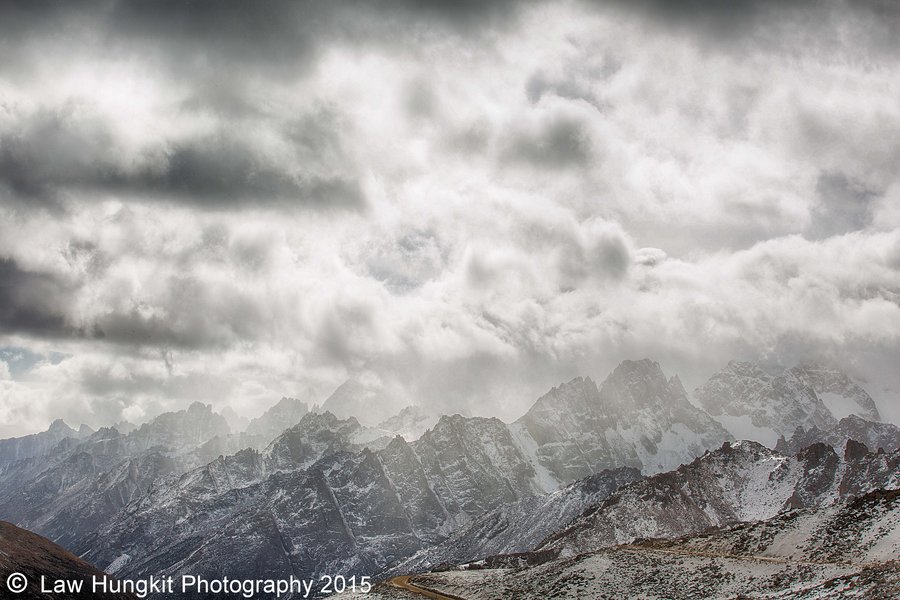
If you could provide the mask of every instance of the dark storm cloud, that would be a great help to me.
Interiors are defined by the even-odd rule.
[[[71,334],[71,329],[67,324],[61,306],[73,291],[70,285],[52,274],[23,270],[14,259],[0,257],[0,333],[25,333],[40,336],[57,336]]]
[[[223,208],[274,203],[283,207],[300,206],[361,208],[365,199],[354,175],[335,175],[290,171],[267,160],[240,133],[223,130],[207,136],[165,143],[148,156],[123,157],[106,123],[98,118],[82,118],[69,106],[57,110],[40,110],[19,122],[16,130],[0,132],[0,190],[5,198],[21,202],[58,206],[67,193],[78,190],[88,192],[102,191],[152,199],[167,199],[210,208]],[[294,147],[303,158],[314,160],[313,156],[320,153],[340,162],[340,149],[333,132],[318,125],[292,135]]]
[[[338,133],[309,118],[295,125],[267,112],[261,90],[303,77],[322,50],[341,43],[392,46],[415,40],[424,30],[437,29],[453,34],[471,35],[491,27],[510,25],[521,6],[514,2],[458,2],[383,0],[376,2],[294,2],[192,1],[124,2],[107,0],[76,4],[60,2],[4,2],[0,8],[0,72],[12,81],[29,79],[48,59],[60,73],[92,61],[131,60],[163,78],[156,82],[164,87],[173,85],[185,90],[179,111],[216,115],[223,120],[218,130],[201,138],[168,140],[138,156],[125,156],[104,116],[82,119],[71,106],[31,107],[30,114],[13,115],[23,108],[17,103],[2,107],[15,117],[13,130],[0,131],[0,202],[60,209],[71,192],[85,192],[84,197],[97,197],[102,192],[145,200],[161,199],[211,208],[266,205],[362,209],[366,205],[359,181],[337,146]],[[250,132],[267,128],[287,132],[297,150],[292,171],[259,154],[239,127],[243,121]],[[324,124],[339,127],[325,114]],[[321,155],[333,161],[323,167]]]
[[[149,346],[189,349],[224,347],[236,342],[256,339],[266,331],[262,309],[252,297],[238,287],[224,284],[215,285],[187,275],[176,275],[161,283],[158,294],[151,300],[135,296],[123,296],[117,304],[97,311],[96,315],[80,322],[71,317],[72,307],[86,281],[75,282],[63,279],[54,274],[23,269],[14,258],[2,258],[0,262],[0,333],[19,334],[62,340],[94,339],[124,347],[140,348]],[[97,298],[95,305],[104,302]]]
[[[166,150],[162,168],[148,168],[132,176],[126,173],[115,173],[107,178],[102,177],[96,182],[100,187],[178,198],[186,202],[215,207],[245,204],[248,199],[289,205],[293,204],[344,207],[363,206],[363,196],[357,180],[338,177],[305,176],[290,173],[272,166],[257,156],[238,139],[226,134],[175,145]]]
[[[747,41],[761,42],[767,49],[791,51],[791,47],[796,44],[824,43],[831,46],[838,45],[838,35],[809,36],[810,32],[817,29],[821,32],[829,30],[837,35],[837,29],[848,24],[848,18],[852,17],[857,21],[853,25],[862,27],[864,32],[854,31],[864,36],[864,45],[871,54],[897,55],[896,39],[900,32],[900,4],[892,0],[733,0],[726,2],[715,0],[585,0],[587,4],[602,8],[613,7],[636,12],[643,17],[648,17],[665,26],[696,33],[722,47],[735,46]]]
[[[113,157],[109,153],[112,138],[100,122],[88,123],[70,119],[71,111],[65,108],[59,111],[39,111],[29,118],[20,121],[14,130],[0,132],[0,190],[5,189],[2,200],[17,199],[27,202],[55,204],[57,199],[58,186],[70,184],[80,185],[101,178],[103,173],[109,169]]]
[[[3,3],[0,12],[1,47],[22,56],[28,53],[27,45],[36,34],[74,40],[81,45],[95,45],[118,52],[137,53],[144,58],[156,58],[182,74],[223,70],[230,73],[247,66],[270,73],[306,66],[324,45],[345,41],[358,42],[374,41],[391,42],[418,35],[424,29],[439,27],[461,34],[471,34],[490,27],[509,25],[524,3],[505,0],[497,2],[421,0],[388,0],[335,2],[326,0],[250,2],[239,0],[220,0],[135,2],[108,0],[79,3],[23,0]],[[7,68],[16,69],[17,65],[8,63]]]

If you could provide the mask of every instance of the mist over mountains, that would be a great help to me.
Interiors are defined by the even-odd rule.
[[[878,416],[866,391],[838,370],[806,365],[772,375],[749,363],[731,363],[697,390],[692,403],[677,376],[667,377],[655,361],[624,361],[600,383],[580,377],[557,386],[536,400],[527,413],[510,424],[494,418],[447,415],[430,417],[417,407],[405,407],[395,417],[369,427],[353,416],[338,417],[325,408],[368,410],[369,394],[350,400],[347,387],[318,408],[286,397],[237,432],[208,405],[196,403],[183,412],[165,414],[124,434],[112,428],[73,430],[57,421],[45,433],[0,441],[0,517],[45,536],[119,578],[195,574],[249,578],[337,572],[381,578],[503,556],[532,553],[542,561],[649,538],[676,538],[737,523],[772,519],[786,510],[813,509],[900,486],[900,428],[858,416]],[[760,434],[756,441],[736,441],[741,428]]]
[[[900,3],[884,0],[604,0],[457,2],[430,0],[79,2],[4,0],[0,13],[0,568],[132,578],[195,575],[209,578],[366,577],[377,583],[369,598],[423,595],[492,600],[507,597],[791,598],[900,597],[897,454],[900,438]]]

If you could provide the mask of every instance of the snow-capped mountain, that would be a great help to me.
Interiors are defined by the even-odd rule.
[[[495,555],[521,553],[531,550],[547,537],[563,528],[587,509],[596,505],[622,486],[640,479],[640,472],[632,467],[622,467],[615,470],[606,470],[582,479],[552,493],[525,498],[516,502],[505,504],[487,512],[456,530],[447,540],[420,552],[410,559],[396,566],[391,572],[397,574],[422,572],[444,565],[454,565],[478,560]]]
[[[787,509],[816,507],[861,495],[876,489],[894,489],[900,486],[900,453],[873,453],[860,444],[851,441],[842,456],[829,446],[818,442],[793,456],[786,456],[755,442],[741,441],[721,448],[673,471],[646,478],[622,488],[560,532],[545,540],[537,549],[553,549],[568,555],[631,542],[640,538],[674,538],[733,523],[769,519]]]
[[[175,575],[187,568],[199,573],[214,573],[225,567],[247,571],[283,543],[284,547],[276,562],[289,572],[320,573],[332,568],[349,575],[379,572],[422,550],[447,539],[455,530],[494,510],[518,515],[543,506],[554,527],[578,513],[592,496],[581,492],[608,493],[607,488],[589,480],[556,497],[528,502],[606,464],[622,467],[605,452],[630,464],[658,468],[667,461],[688,460],[729,436],[720,426],[689,404],[678,380],[665,378],[656,362],[625,362],[598,388],[588,380],[578,380],[543,397],[521,421],[510,425],[495,418],[444,416],[413,443],[397,436],[387,442],[355,419],[339,419],[329,413],[310,413],[261,452],[244,451],[187,473],[175,482],[164,482],[119,514],[77,548],[99,564],[117,566],[116,574],[130,577],[148,571]],[[556,446],[570,446],[576,439],[582,463],[570,463],[547,451]],[[228,552],[238,531],[243,541],[241,559]],[[485,549],[514,541],[485,540]],[[250,532],[248,522],[261,527]]]
[[[185,410],[164,414],[124,436],[113,428],[103,428],[76,442],[67,437],[42,456],[23,460],[5,466],[0,473],[0,515],[68,546],[92,532],[102,523],[131,501],[167,477],[195,467],[207,460],[197,450],[211,439],[229,433],[224,418],[213,411],[209,405],[195,403]]]
[[[247,450],[182,475],[177,481],[160,483],[75,548],[98,563],[118,565],[117,574],[163,573],[176,575],[186,569],[193,573],[210,574],[226,569],[233,574],[249,573],[264,560],[284,571],[314,574],[336,569],[348,575],[378,572],[447,536],[452,529],[491,508],[535,494],[530,466],[517,452],[504,423],[495,419],[467,419],[461,416],[445,417],[413,445],[397,435],[383,450],[356,449],[353,439],[364,429],[354,419],[340,420],[328,413],[307,415],[298,425],[284,433],[261,454]]]
[[[342,452],[358,452],[368,446],[379,448],[387,445],[390,439],[380,435],[380,431],[362,427],[355,418],[341,420],[329,412],[322,413],[308,413],[295,425],[285,430],[266,447],[262,453],[270,471],[279,470],[299,470],[307,468],[323,457]]]
[[[861,564],[895,560],[900,554],[900,537],[896,533],[900,528],[900,489],[884,490],[876,489],[861,496],[819,507],[785,511],[768,520],[742,523],[679,539],[655,542],[654,547],[721,554],[769,557],[800,561],[839,562]]]
[[[838,421],[809,382],[833,382],[831,378],[813,376],[816,372],[810,368],[784,371],[775,375],[771,374],[758,365],[746,362],[730,361],[726,367],[714,375],[694,393],[695,398],[706,412],[726,426],[735,437],[741,439],[753,439],[770,446],[774,445],[779,435],[789,437],[797,427],[828,429]]]
[[[546,491],[554,489],[553,483],[567,483],[602,470],[622,466],[634,466],[649,474],[673,468],[732,438],[726,430],[702,411],[691,405],[677,376],[667,380],[658,363],[646,359],[639,361],[625,361],[616,368],[599,387],[589,378],[577,378],[552,390],[538,400],[530,410],[511,427],[516,440],[537,457],[537,468],[550,482]]]
[[[672,540],[649,540],[551,560],[535,555],[480,562],[460,569],[417,575],[411,579],[415,585],[469,599],[486,600],[501,598],[662,598],[680,600],[700,598],[750,598],[818,600],[844,598],[895,598],[900,586],[896,557],[900,554],[900,538],[895,533],[900,525],[900,492],[876,490],[861,497],[820,507],[785,512],[765,521],[742,523]],[[368,593],[344,594],[345,600],[395,598],[401,593],[387,583]],[[534,560],[539,564],[526,566],[528,560]]]
[[[688,535],[709,527],[771,517],[786,509],[818,506],[880,488],[897,487],[897,453],[874,453],[853,439],[890,444],[892,428],[851,416],[837,422],[819,394],[842,394],[864,409],[867,395],[838,373],[803,367],[772,376],[749,364],[733,363],[697,393],[704,406],[718,407],[723,421],[730,415],[764,427],[783,409],[791,421],[828,423],[825,429],[804,429],[778,447],[803,451],[782,454],[752,442],[727,443],[734,439],[720,423],[689,402],[679,378],[666,376],[655,361],[624,361],[600,385],[581,377],[550,390],[513,424],[492,418],[445,415],[435,420],[411,406],[373,428],[323,410],[308,412],[304,402],[284,398],[241,432],[231,433],[225,418],[204,404],[161,416],[125,435],[109,427],[79,439],[67,435],[42,454],[0,466],[0,514],[50,537],[121,577],[190,574],[237,577],[338,574],[374,575],[538,550],[542,558],[596,550],[643,537]],[[332,403],[350,413],[360,395],[345,386]]]
[[[790,369],[790,373],[799,380],[813,389],[835,418],[840,419],[853,415],[871,421],[881,421],[881,416],[871,396],[845,373],[839,369],[815,364],[801,364]]]
[[[318,409],[321,412],[329,412],[342,419],[354,417],[362,424],[368,426],[376,426],[387,417],[395,414],[405,407],[405,403],[378,383],[353,377],[349,379],[335,390]]]
[[[226,419],[212,409],[211,405],[194,402],[186,410],[164,413],[151,421],[142,425],[127,436],[130,444],[136,448],[148,449],[157,446],[175,449],[183,449],[197,446],[216,436],[223,436],[232,433]]]
[[[417,405],[411,405],[404,408],[399,412],[393,416],[381,422],[377,428],[400,435],[409,441],[414,441],[423,435],[425,431],[433,427],[439,419],[440,415],[429,412]]]
[[[268,409],[260,416],[251,420],[244,431],[250,435],[258,436],[268,442],[275,438],[280,433],[298,423],[310,411],[307,403],[295,398],[283,397],[276,404]]]
[[[0,467],[22,460],[43,455],[47,453],[62,441],[68,438],[75,440],[82,439],[94,432],[88,427],[83,425],[77,430],[70,427],[61,419],[56,419],[46,431],[21,437],[0,440]]]

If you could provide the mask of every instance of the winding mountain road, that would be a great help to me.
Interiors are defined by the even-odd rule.
[[[391,578],[387,583],[391,586],[410,592],[421,597],[428,598],[434,600],[465,600],[457,596],[449,595],[427,588],[422,587],[410,582],[412,576],[408,575]]]

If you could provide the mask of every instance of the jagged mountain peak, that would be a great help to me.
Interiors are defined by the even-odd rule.
[[[530,415],[546,412],[553,412],[562,410],[571,411],[575,410],[579,411],[588,409],[590,405],[595,405],[599,400],[599,389],[597,385],[591,378],[579,376],[552,388],[536,400],[523,419]]]
[[[696,390],[694,396],[702,408],[728,428],[735,437],[760,440],[774,446],[779,435],[789,436],[797,426],[827,428],[834,424],[836,420],[812,387],[790,370],[773,375],[754,363],[732,361]]]
[[[417,405],[409,405],[396,414],[380,423],[378,428],[388,432],[401,435],[409,440],[413,440],[417,439],[429,429],[433,428],[441,416],[434,412],[427,410],[421,406]]]
[[[320,411],[329,411],[342,418],[355,417],[365,426],[374,426],[391,415],[395,414],[406,405],[397,393],[393,393],[380,382],[372,378],[353,376],[338,387],[325,401],[319,408]]]
[[[145,449],[157,444],[178,451],[197,446],[215,437],[228,435],[231,431],[226,419],[220,414],[214,411],[211,404],[194,402],[187,409],[163,413],[128,434],[127,437],[136,441],[141,439],[140,443]]]
[[[618,377],[635,377],[656,378],[661,377],[665,379],[661,367],[658,362],[648,358],[633,360],[624,360],[610,373],[609,378],[614,379]]]
[[[329,429],[344,426],[360,429],[361,425],[357,419],[353,416],[342,418],[327,410],[322,412],[311,412],[304,415],[298,423],[289,429],[301,428],[310,429]]]
[[[840,419],[852,414],[870,421],[881,421],[881,416],[874,401],[868,393],[845,372],[837,367],[814,363],[802,363],[790,369],[790,374],[814,390],[835,418]]]
[[[537,462],[564,483],[603,469],[627,466],[639,467],[647,472],[656,472],[672,468],[732,438],[721,426],[689,402],[679,378],[667,378],[658,362],[648,359],[622,361],[598,387],[590,378],[576,378],[552,389],[536,401],[529,411],[512,425],[514,433],[525,447],[535,446]]]
[[[296,406],[303,406],[308,408],[307,404],[298,398],[283,396],[281,398],[270,410],[277,409],[284,409]]]
[[[695,397],[701,406],[730,430],[733,435],[760,440],[774,446],[779,438],[788,438],[794,434],[796,429],[827,431],[833,428],[838,420],[850,416],[857,416],[874,422],[880,419],[876,405],[868,393],[839,368],[806,362],[772,375],[756,363],[732,361],[696,390]]]
[[[442,415],[437,422],[425,435],[441,435],[458,431],[475,426],[501,427],[505,427],[505,423],[496,417],[467,417],[457,413],[449,415]]]
[[[293,470],[310,465],[323,456],[337,452],[359,450],[364,445],[357,442],[364,429],[355,418],[340,419],[328,411],[321,413],[308,413],[301,418],[300,422],[284,431],[265,448],[263,454],[275,469],[286,469]]]
[[[188,415],[194,415],[213,414],[213,408],[211,404],[206,404],[198,401],[194,401],[188,406],[187,411]]]
[[[258,435],[269,441],[281,432],[299,423],[302,418],[309,413],[309,407],[307,403],[296,398],[288,397],[282,397],[277,403],[269,408],[260,416],[250,421],[246,428],[247,434]]]
[[[49,452],[55,447],[66,440],[73,441],[85,436],[69,426],[61,419],[55,419],[46,431],[20,437],[0,440],[0,465],[9,464],[21,460],[43,455]]]
[[[743,360],[729,360],[726,367],[721,371],[744,375],[748,375],[765,379],[770,377],[770,374],[759,363]]]
[[[53,433],[59,433],[74,434],[77,432],[67,424],[66,424],[64,420],[60,418],[53,421],[50,425],[47,431]]]
[[[608,377],[601,383],[600,390],[601,400],[605,409],[613,407],[619,410],[629,411],[639,407],[656,405],[663,402],[671,396],[669,382],[658,363],[647,359],[636,361],[624,361],[612,371]]]
[[[848,439],[845,444],[843,455],[845,460],[859,460],[871,452],[865,444],[852,439]]]
[[[781,436],[775,446],[778,451],[786,453],[794,453],[804,447],[816,442],[825,442],[837,450],[843,449],[847,441],[851,439],[864,444],[875,451],[879,449],[890,452],[900,447],[900,428],[892,424],[872,422],[861,418],[855,415],[851,415],[840,420],[837,424],[824,430],[816,427],[806,428],[798,426],[790,437]]]
[[[701,465],[724,464],[735,465],[761,461],[776,460],[783,456],[781,453],[753,440],[738,440],[736,441],[724,441],[720,447],[713,450],[709,450],[689,463],[679,466],[674,472],[689,472]]]

